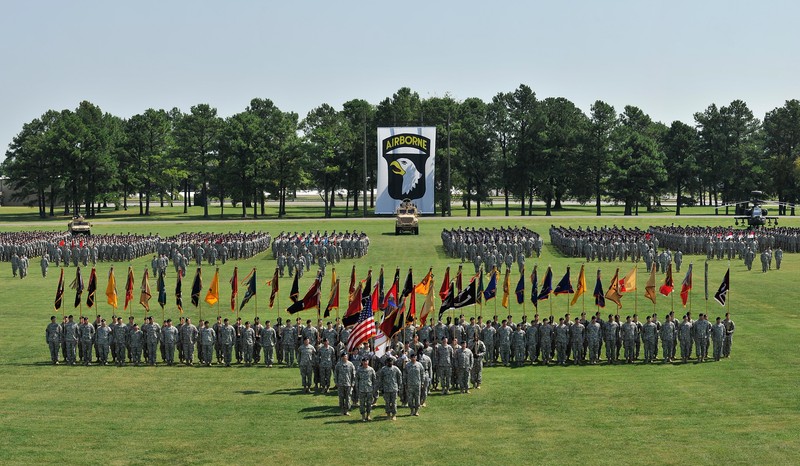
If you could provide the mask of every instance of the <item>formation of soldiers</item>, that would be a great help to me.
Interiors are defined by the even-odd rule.
[[[369,237],[363,231],[360,233],[347,231],[343,232],[322,233],[318,232],[296,232],[292,233],[282,232],[276,237],[272,244],[272,253],[277,262],[280,277],[284,277],[287,267],[290,278],[297,272],[302,279],[303,273],[309,271],[313,264],[318,266],[323,277],[328,263],[336,263],[344,259],[361,258],[368,253],[370,242]]]
[[[508,269],[516,262],[520,271],[524,268],[525,259],[534,255],[540,257],[543,241],[539,234],[524,227],[470,228],[443,229],[441,236],[443,247],[448,256],[455,258],[460,258],[461,262],[472,262],[477,274],[483,264],[484,270],[491,270],[495,267],[501,270],[504,263]]]
[[[65,266],[86,266],[90,263],[95,266],[97,262],[121,262],[130,261],[154,252],[161,238],[156,234],[143,235],[131,234],[115,234],[111,235],[99,235],[63,238],[56,242],[52,242],[48,246],[46,254],[48,261],[53,263],[56,267]]]
[[[15,254],[19,257],[24,256],[29,258],[41,256],[49,251],[51,244],[66,240],[70,237],[69,233],[48,231],[25,231],[21,232],[6,232],[0,233],[0,261],[11,262]]]
[[[23,278],[27,275],[30,257],[41,256],[40,263],[42,276],[46,277],[50,264],[60,267],[95,265],[99,262],[128,262],[149,254],[154,254],[151,264],[154,277],[160,271],[165,272],[171,262],[177,273],[180,269],[184,273],[192,260],[199,266],[204,262],[214,266],[219,259],[223,264],[229,259],[247,259],[263,252],[269,248],[272,239],[268,232],[236,233],[184,233],[163,239],[157,234],[142,235],[130,234],[98,235],[74,237],[68,234],[48,232],[22,232],[0,234],[0,258],[11,263],[13,276]]]
[[[241,231],[237,233],[230,232],[226,233],[183,233],[163,239],[157,246],[158,259],[161,259],[161,265],[166,269],[166,263],[173,262],[176,272],[180,269],[185,270],[189,263],[193,261],[199,267],[204,261],[210,265],[215,266],[218,260],[225,264],[227,260],[248,259],[263,252],[269,248],[272,238],[268,232],[252,232],[246,233]]]
[[[612,226],[577,228],[558,226],[552,225],[549,231],[552,245],[563,254],[570,257],[583,257],[587,261],[623,261],[656,260],[659,246],[659,239],[647,232],[641,230],[637,227],[631,228]]]
[[[783,256],[783,247],[797,248],[796,239],[800,229],[790,228],[774,228],[754,230],[733,230],[729,227],[714,227],[670,226],[668,227],[650,227],[649,231],[661,241],[667,248],[676,248],[680,251],[685,251],[689,254],[704,254],[708,260],[732,260],[737,259],[743,261],[748,270],[752,269],[756,257],[760,257],[762,272],[766,272],[772,268],[772,258],[776,260],[776,268],[780,269]]]

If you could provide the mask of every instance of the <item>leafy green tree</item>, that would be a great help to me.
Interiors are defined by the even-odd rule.
[[[665,166],[668,176],[668,181],[677,197],[676,214],[680,216],[684,192],[691,192],[699,187],[699,169],[697,165],[696,154],[699,143],[698,133],[695,128],[676,120],[671,125],[664,138],[663,145],[665,156]]]
[[[617,115],[614,107],[598,99],[591,105],[589,126],[587,132],[587,140],[585,145],[583,169],[591,183],[578,183],[575,190],[576,195],[580,198],[594,197],[597,216],[601,216],[601,201],[603,193],[603,187],[608,176],[613,144],[613,136],[618,123]]]
[[[650,198],[657,195],[663,188],[666,178],[663,156],[657,139],[662,129],[637,107],[627,105],[620,117],[620,125],[616,128],[614,138],[619,142],[612,157],[611,168],[607,184],[609,194],[615,199],[624,203],[624,215],[632,215],[640,204],[648,203]]]
[[[582,178],[583,168],[581,162],[584,142],[588,125],[588,120],[581,110],[566,98],[546,98],[541,104],[545,122],[542,134],[542,161],[536,168],[537,190],[540,196],[545,201],[547,217],[551,215],[553,200],[557,209],[561,209],[561,200],[564,194],[570,191]]]
[[[147,109],[143,114],[135,115],[125,122],[125,146],[128,153],[127,157],[129,172],[124,180],[137,187],[139,195],[139,215],[150,215],[151,196],[156,188],[163,188],[161,177],[168,164],[168,154],[171,142],[172,132],[172,127],[169,116],[166,111],[162,110]]]
[[[335,191],[341,184],[341,177],[345,158],[352,150],[350,144],[353,138],[350,132],[350,127],[343,115],[327,104],[323,104],[314,109],[308,114],[301,124],[302,130],[306,138],[306,166],[316,188],[321,190],[320,195],[325,205],[325,218],[331,217],[334,204]]]
[[[492,135],[489,124],[487,106],[480,98],[468,98],[458,106],[457,118],[458,122],[455,133],[459,148],[458,169],[460,173],[461,186],[466,203],[467,217],[472,215],[472,202],[475,201],[476,215],[481,217],[481,203],[487,201],[496,164],[494,158]]]
[[[187,194],[190,178],[194,177],[198,181],[200,188],[200,194],[204,207],[204,217],[208,218],[208,187],[210,179],[210,174],[217,166],[216,159],[219,143],[219,138],[222,127],[222,121],[217,115],[217,110],[206,104],[200,104],[191,107],[190,113],[180,118],[176,124],[175,141],[179,151],[187,159],[187,171],[188,175],[186,180]]]
[[[784,106],[776,108],[767,113],[764,119],[765,152],[766,156],[765,167],[772,182],[772,190],[777,196],[779,201],[793,203],[797,201],[800,194],[799,190],[797,165],[800,158],[800,101],[793,99],[785,102]],[[786,206],[782,204],[779,207],[779,215],[786,215]]]

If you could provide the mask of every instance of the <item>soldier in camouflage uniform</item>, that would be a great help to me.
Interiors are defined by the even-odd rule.
[[[713,356],[715,361],[719,361],[722,356],[722,351],[726,332],[725,325],[721,322],[721,318],[717,317],[714,325],[712,326],[711,335],[713,342]]]
[[[723,357],[727,358],[730,357],[730,353],[732,344],[732,338],[735,331],[735,326],[734,322],[730,318],[729,313],[726,313],[723,322],[726,330],[722,353]]]
[[[194,353],[194,347],[199,334],[197,327],[192,324],[190,319],[188,317],[180,333],[183,350],[183,353],[185,364],[189,366],[193,365]]]
[[[124,325],[122,317],[117,317],[117,324],[113,331],[112,335],[114,347],[116,348],[115,352],[117,366],[124,366],[126,358],[126,351],[128,347],[128,335],[129,331],[128,327]]]
[[[662,325],[660,334],[663,348],[662,347],[663,355],[663,362],[667,363],[672,361],[672,349],[675,343],[674,341],[675,327],[674,323],[668,315],[667,317]]]
[[[274,349],[277,343],[277,334],[275,329],[271,325],[271,321],[267,320],[265,323],[265,327],[261,330],[261,343],[264,353],[264,361],[266,367],[272,367],[274,354]]]
[[[355,383],[356,373],[355,366],[348,359],[347,352],[342,352],[341,356],[334,369],[334,381],[338,391],[339,405],[342,415],[349,416],[349,412],[351,408],[351,392]]]
[[[688,315],[684,315],[683,321],[678,330],[678,337],[681,349],[682,362],[686,363],[690,357],[692,345],[692,322],[690,322]]]
[[[450,389],[452,374],[452,368],[454,353],[452,346],[448,344],[447,338],[445,336],[435,350],[435,361],[439,381],[441,384],[443,395],[447,395]]]
[[[656,347],[656,343],[658,336],[657,326],[652,321],[652,317],[648,315],[645,323],[642,328],[642,337],[644,348],[644,363],[651,363],[655,357]]]
[[[373,368],[369,366],[369,360],[363,357],[361,364],[356,373],[355,381],[355,385],[358,395],[361,417],[364,422],[371,420],[371,413],[373,401],[373,395],[377,382],[377,376]]]
[[[217,337],[221,347],[222,359],[226,367],[230,368],[233,354],[233,348],[236,338],[236,329],[229,323],[229,319],[225,318],[223,321],[223,325],[220,327],[219,334]]]
[[[142,350],[144,342],[144,336],[137,323],[131,328],[128,333],[128,338],[132,360],[132,361],[135,366],[139,366],[141,361]]]
[[[394,357],[390,356],[386,361],[385,366],[379,371],[377,376],[378,384],[378,389],[382,392],[385,403],[385,410],[387,417],[392,420],[396,420],[397,408],[397,394],[403,390],[403,380],[401,370],[394,365],[395,361]]]
[[[89,323],[88,318],[84,317],[82,319],[82,324],[80,327],[80,343],[83,350],[83,364],[87,366],[91,365],[92,355],[92,349],[94,341],[94,327]]]
[[[423,387],[424,381],[427,375],[425,369],[421,363],[417,361],[417,354],[412,352],[409,356],[409,361],[404,368],[403,379],[406,392],[407,402],[412,416],[419,416],[419,410],[421,403],[421,394]]]
[[[161,332],[161,340],[164,346],[164,359],[168,366],[172,366],[174,363],[175,350],[178,338],[178,329],[172,325],[172,319],[167,319],[166,323]]]
[[[95,335],[95,341],[97,346],[98,352],[99,363],[104,366],[108,364],[108,358],[110,345],[112,337],[111,335],[112,331],[103,318],[101,324],[97,329]]]
[[[323,345],[319,347],[318,352],[319,363],[320,383],[323,394],[329,392],[332,368],[335,358],[335,349],[331,346],[327,338],[323,338]]]
[[[50,322],[46,328],[46,340],[50,353],[51,361],[53,365],[58,365],[58,354],[62,336],[62,328],[56,321],[56,316],[51,316]]]
[[[299,350],[299,366],[301,377],[301,382],[303,387],[304,393],[310,393],[310,388],[313,381],[313,364],[316,352],[315,348],[310,344],[310,340],[306,337]]]
[[[461,346],[455,356],[455,362],[459,369],[460,380],[459,381],[459,387],[462,393],[469,393],[469,379],[474,363],[474,356],[470,349],[467,346],[467,342],[465,341],[461,343]]]
[[[470,344],[470,349],[473,354],[474,360],[470,374],[470,381],[474,389],[479,389],[482,382],[482,375],[483,361],[486,351],[486,345],[479,339],[477,331],[473,337],[473,339]]]
[[[243,358],[246,366],[251,366],[253,362],[253,354],[256,340],[255,335],[255,330],[251,326],[249,321],[246,321],[244,327],[241,331],[241,336],[240,336],[242,348]]]
[[[586,337],[588,341],[589,359],[589,364],[596,364],[599,362],[600,352],[600,344],[602,340],[602,330],[601,325],[598,321],[596,316],[592,316],[591,321],[590,321],[586,330]]]

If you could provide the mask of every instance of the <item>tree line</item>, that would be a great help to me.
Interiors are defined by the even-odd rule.
[[[301,120],[297,114],[279,109],[270,99],[253,99],[243,111],[224,119],[208,104],[193,105],[187,114],[178,109],[150,109],[124,120],[85,100],[74,110],[49,110],[23,127],[10,144],[0,169],[20,196],[35,198],[42,218],[62,212],[92,216],[110,203],[127,210],[129,196],[138,197],[139,214],[149,215],[151,202],[183,203],[185,213],[191,204],[202,205],[208,218],[210,199],[230,199],[243,216],[265,216],[267,200],[274,201],[278,217],[286,215],[286,200],[298,189],[318,189],[329,218],[337,201],[335,193],[345,191],[348,210],[359,212],[366,201],[372,208],[377,166],[375,128],[382,126],[437,126],[436,200],[438,213],[446,214],[451,208],[451,192],[458,192],[468,215],[479,215],[491,192],[502,195],[505,214],[532,215],[534,199],[543,201],[546,216],[568,199],[594,204],[599,216],[603,201],[623,203],[626,216],[638,212],[639,207],[655,209],[665,195],[677,196],[676,215],[688,204],[711,205],[749,199],[751,190],[759,189],[783,202],[796,202],[800,194],[800,102],[793,99],[767,113],[761,122],[741,99],[719,108],[715,103],[694,114],[693,125],[676,120],[669,125],[652,120],[642,109],[629,105],[620,110],[598,99],[587,114],[563,97],[539,99],[531,88],[522,84],[514,91],[498,93],[488,102],[472,97],[459,102],[450,96],[425,98],[405,87],[375,105],[360,99],[349,100],[338,110],[325,103],[312,110]],[[368,190],[364,191],[364,152]]]

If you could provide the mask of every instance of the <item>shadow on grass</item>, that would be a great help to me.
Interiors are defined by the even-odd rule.
[[[260,394],[261,392],[262,391],[250,390],[240,390],[242,391],[237,391],[234,393],[238,393],[244,395],[251,395]]]

